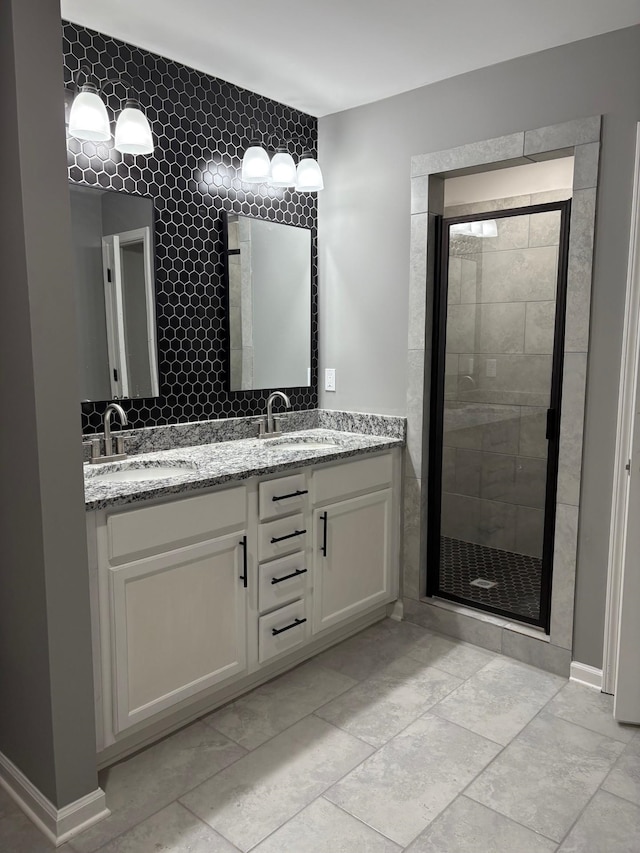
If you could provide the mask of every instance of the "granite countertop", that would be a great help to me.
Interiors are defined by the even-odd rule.
[[[265,440],[249,439],[219,442],[192,447],[185,447],[133,456],[120,462],[84,465],[85,481],[85,506],[88,511],[114,506],[126,505],[164,496],[182,494],[226,483],[332,461],[403,446],[404,441],[400,439],[326,429],[312,429],[303,431],[287,433],[278,438]],[[106,481],[98,478],[123,469],[150,469],[166,467],[177,467],[179,475],[150,480]],[[305,446],[304,441],[314,444]]]

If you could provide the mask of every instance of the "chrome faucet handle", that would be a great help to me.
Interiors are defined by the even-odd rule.
[[[90,459],[92,462],[100,458],[101,454],[101,438],[95,438],[82,442],[82,447],[91,447]]]
[[[282,434],[282,430],[281,427],[284,417],[283,415],[273,415],[273,433],[271,434],[278,436]]]
[[[266,437],[267,431],[267,421],[266,416],[261,416],[256,419],[255,423],[258,425],[259,432],[258,430],[258,438],[262,438]]]

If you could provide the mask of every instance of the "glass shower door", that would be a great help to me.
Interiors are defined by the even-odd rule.
[[[440,279],[436,303],[432,417],[428,593],[544,627],[548,622],[557,471],[557,448],[565,301],[566,255],[569,201],[443,221]]]

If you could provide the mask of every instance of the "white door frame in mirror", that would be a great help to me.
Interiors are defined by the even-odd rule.
[[[639,449],[633,447],[636,408],[640,402],[640,388],[638,384],[640,361],[640,122],[637,128],[635,171],[631,220],[629,258],[617,424],[617,433],[609,548],[607,594],[603,659],[603,692],[616,694],[621,657],[625,653],[622,644],[623,596],[629,592],[625,587],[625,564],[627,557],[627,540],[629,508],[634,470],[636,477],[640,477],[638,466]]]

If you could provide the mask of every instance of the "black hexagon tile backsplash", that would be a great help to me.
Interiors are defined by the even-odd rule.
[[[312,387],[287,389],[294,410],[317,407],[317,196],[240,182],[241,159],[256,129],[262,134],[294,141],[287,145],[296,160],[308,149],[317,149],[317,119],[292,108],[98,32],[63,21],[64,81],[69,88],[80,66],[88,64],[99,82],[125,75],[130,78],[154,132],[155,148],[153,155],[136,157],[116,152],[112,142],[95,144],[69,137],[67,143],[70,181],[152,197],[156,210],[156,285],[160,397],[127,401],[126,406],[131,428],[264,413],[268,391],[230,392],[226,388],[225,363],[224,269],[222,255],[222,211],[236,212],[312,229]],[[101,430],[104,403],[82,403],[82,424],[85,434]],[[109,87],[103,95],[112,121],[123,105],[124,89]]]

